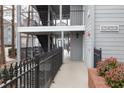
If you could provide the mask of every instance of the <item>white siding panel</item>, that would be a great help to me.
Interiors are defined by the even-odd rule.
[[[124,18],[124,14],[116,14],[118,13],[112,14],[105,14],[107,13],[103,14],[100,13],[96,15],[96,18],[107,18],[105,17],[110,18]]]
[[[124,25],[124,22],[123,21],[119,22],[121,21],[100,21],[95,23],[97,24],[95,25]],[[102,19],[102,18],[101,17],[101,19]]]
[[[98,46],[96,45],[100,46],[104,46],[102,47],[106,46],[110,47],[108,46],[114,46],[119,47],[117,46],[122,47],[124,47],[124,41],[122,42],[115,42],[117,41],[113,42],[106,42],[103,41],[99,42],[95,45]]]
[[[112,33],[102,33],[99,31],[101,33],[97,33],[96,38],[96,39],[99,38],[97,39],[102,38],[115,38],[113,39],[120,38],[124,38],[124,33],[121,34],[115,33],[110,34]]]
[[[121,9],[116,10],[112,9],[106,9],[102,10],[98,9],[100,10],[96,9],[95,13],[99,13],[103,14],[101,13],[105,14],[103,13],[109,14],[113,14],[117,13],[124,14],[124,10],[119,10]]]
[[[122,21],[123,23],[124,19],[124,18],[119,18],[121,17],[117,18],[97,18],[94,20],[99,21],[105,21],[106,22],[111,21],[111,22],[115,21],[119,22],[117,21],[121,22]]]
[[[120,61],[123,61],[124,63],[124,6],[116,5],[118,6],[113,6],[109,5],[105,6],[99,5],[101,6],[95,6],[95,34],[96,32],[95,37],[95,46],[98,48],[102,48],[102,57],[103,59],[107,57],[112,57],[110,56],[118,57],[116,58]],[[101,32],[100,29],[100,25],[119,25],[119,31],[117,32]]]
[[[105,34],[106,33],[107,34],[111,34],[112,33],[118,35],[124,33],[124,30],[114,31],[116,32],[112,31],[104,31],[96,30],[96,33],[100,33]]]
[[[104,5],[104,7],[100,5],[96,5],[96,9],[104,10],[107,9],[112,9],[116,10],[120,9],[124,9],[124,6],[122,5],[119,6],[115,5]]]
[[[120,42],[118,43],[123,42],[124,42],[124,37],[122,38],[114,38],[114,39],[110,37],[105,37],[107,38],[104,37],[100,37],[102,38],[96,39],[96,42],[100,43],[101,42]]]
[[[101,53],[111,55],[118,55],[116,54],[120,55],[124,55],[124,52],[122,51],[104,51]]]
[[[102,50],[105,51],[122,51],[123,53],[124,49],[123,47],[116,47],[112,46],[114,47],[108,46],[110,47],[103,47]],[[98,45],[97,47],[99,47]]]

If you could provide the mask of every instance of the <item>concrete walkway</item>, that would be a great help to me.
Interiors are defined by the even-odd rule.
[[[52,84],[51,87],[52,88],[87,88],[88,86],[88,82],[87,69],[85,65],[85,63],[78,61],[80,62],[76,61],[70,61],[69,56],[66,51],[64,51],[65,53],[65,59],[64,63],[60,69],[60,70],[56,76],[54,81],[56,82]]]

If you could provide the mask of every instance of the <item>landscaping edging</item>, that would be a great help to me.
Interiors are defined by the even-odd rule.
[[[107,85],[106,84],[105,79],[103,77],[99,76],[98,77],[97,70],[94,68],[89,68],[88,71],[88,87],[91,88],[111,88]]]

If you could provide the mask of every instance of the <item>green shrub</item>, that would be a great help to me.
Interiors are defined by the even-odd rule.
[[[8,54],[10,58],[12,57],[11,53],[12,55],[12,48],[11,48],[9,49],[8,50]],[[17,53],[17,52],[16,48],[15,51],[15,57]]]

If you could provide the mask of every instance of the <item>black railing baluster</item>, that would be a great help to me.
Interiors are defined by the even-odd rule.
[[[4,69],[2,73],[3,75],[3,82],[6,83],[9,78],[9,74],[6,66],[5,64]]]
[[[36,60],[35,65],[36,65],[35,72],[35,78],[36,76],[35,81],[35,87],[38,88],[39,86],[39,56],[36,56]]]
[[[31,65],[32,69],[31,72],[32,82],[31,85],[33,89],[34,87],[34,75],[33,70],[34,64],[33,66],[34,61],[34,57],[33,56]]]
[[[34,69],[35,65],[35,55],[34,57],[33,62],[32,66],[33,64],[33,87],[35,87],[35,67]]]
[[[27,60],[26,64],[27,70],[26,68],[27,74],[27,82],[26,80],[27,84],[27,89],[28,87],[28,83],[29,85],[28,79],[29,81],[28,72],[29,69],[28,64],[28,60]]]
[[[22,88],[22,63],[20,63],[19,66],[20,74],[19,72],[20,78],[20,88]]]
[[[26,70],[25,66],[25,62],[26,64],[25,60],[23,63],[23,70],[25,74],[25,68]],[[23,84],[24,84],[23,88],[25,88],[25,84],[26,86],[25,81],[25,75],[24,73],[24,77]]]
[[[30,76],[30,89],[31,87],[32,79],[31,78],[32,74],[31,76],[31,66],[32,60],[31,58],[29,63],[30,69],[30,74],[29,72]]]
[[[9,79],[11,79],[11,81],[14,76],[14,70],[12,64],[11,65],[9,71]],[[11,89],[13,86],[13,84],[10,84]]]
[[[16,62],[14,70],[16,71],[14,73],[16,78],[18,75],[18,63]],[[18,85],[18,79],[16,79],[15,82],[15,86],[17,89]]]

